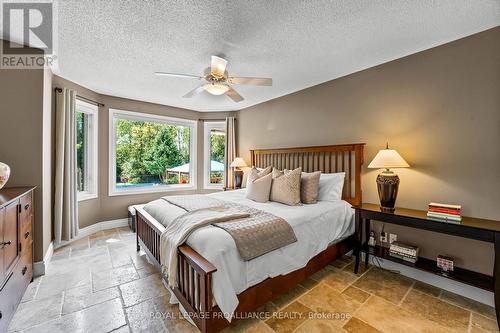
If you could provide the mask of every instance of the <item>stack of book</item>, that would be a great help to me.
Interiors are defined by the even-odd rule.
[[[461,205],[455,205],[436,203],[430,203],[428,207],[428,211],[427,216],[430,218],[443,221],[450,222],[461,223]]]
[[[419,248],[415,246],[408,245],[396,242],[392,242],[390,246],[389,253],[390,256],[406,261],[413,263],[416,263],[418,256]]]

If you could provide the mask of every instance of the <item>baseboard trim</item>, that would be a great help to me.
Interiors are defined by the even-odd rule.
[[[90,235],[97,232],[110,229],[126,226],[128,226],[128,218],[119,219],[99,222],[92,225],[80,229],[77,236],[72,240],[74,241]],[[65,241],[55,246],[53,241],[50,243],[47,251],[42,261],[35,262],[33,268],[33,273],[35,277],[37,277],[45,274],[46,267],[50,262],[55,248],[56,249],[68,245],[73,241],[71,241]]]
[[[128,218],[124,218],[122,219],[118,219],[106,221],[98,222],[89,226],[80,229],[78,235],[74,240],[88,236],[96,232],[121,227],[128,226]]]
[[[52,257],[54,249],[54,245],[52,241],[48,247],[47,251],[42,261],[36,262],[33,265],[33,276],[36,277],[44,275],[46,266],[50,261]]]
[[[382,268],[392,270],[399,271],[401,275],[403,275],[439,288],[477,301],[484,304],[494,307],[494,293],[472,286],[450,279],[400,264],[380,258],[374,259],[372,255],[370,258],[370,263],[378,266],[379,262]],[[362,257],[364,258],[364,252]]]

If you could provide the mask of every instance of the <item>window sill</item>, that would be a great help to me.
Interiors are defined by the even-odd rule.
[[[224,189],[223,185],[205,185],[203,189],[206,190],[222,190]]]
[[[79,192],[77,195],[77,201],[79,202],[95,199],[99,198],[97,197],[99,196],[95,193]]]
[[[118,196],[134,195],[141,194],[164,193],[168,192],[172,192],[177,191],[175,192],[188,191],[193,191],[197,190],[195,185],[182,186],[176,185],[172,185],[168,186],[160,186],[156,188],[142,189],[128,189],[118,190],[113,188],[109,190],[109,197]]]

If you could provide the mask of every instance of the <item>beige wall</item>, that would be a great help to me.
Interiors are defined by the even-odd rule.
[[[204,113],[156,104],[97,94],[90,90],[57,76],[53,77],[53,85],[59,87],[66,87],[74,89],[81,95],[104,104],[104,106],[99,108],[98,159],[98,198],[79,202],[79,224],[81,228],[88,226],[97,222],[118,219],[127,217],[127,206],[134,204],[145,203],[166,195],[186,194],[198,192],[203,192],[203,172],[202,168],[203,162],[203,120],[221,119],[234,114],[229,112],[213,113]],[[197,157],[198,163],[197,178],[198,191],[180,191],[161,193],[113,196],[108,196],[109,144],[108,140],[109,134],[109,109],[116,109],[196,120],[199,120],[197,128]]]
[[[51,241],[52,235],[52,211],[51,158],[43,155],[47,152],[50,156],[51,144],[50,131],[45,131],[50,127],[51,119],[51,96],[50,89],[44,91],[44,87],[50,86],[51,75],[50,70],[35,69],[11,70],[0,70],[0,160],[11,167],[11,175],[7,187],[22,186],[37,186],[34,197],[35,212],[34,217],[34,261],[41,261]]]
[[[383,148],[387,140],[411,164],[411,168],[398,171],[401,181],[397,205],[424,210],[429,201],[461,203],[465,215],[500,220],[500,147],[500,27],[344,77],[243,110],[238,113],[239,127],[239,151],[249,160],[249,148],[285,147],[365,142],[365,165],[363,171],[363,198],[365,202],[378,203],[375,181],[378,171],[365,168],[379,149]],[[488,273],[492,272],[493,252],[490,244],[426,232],[386,226],[386,231],[395,230],[402,240],[420,245],[423,256],[434,257],[439,253],[453,255],[457,260],[457,265]]]
[[[35,257],[35,261],[41,261],[47,250],[49,245],[52,241],[53,226],[54,188],[54,171],[53,167],[55,134],[53,130],[55,122],[55,110],[52,103],[54,92],[52,88],[52,72],[47,67],[44,71],[43,88],[43,115],[42,120],[43,124],[42,135],[42,186],[41,191],[42,195],[43,215],[43,240],[42,244],[43,248],[39,257]]]

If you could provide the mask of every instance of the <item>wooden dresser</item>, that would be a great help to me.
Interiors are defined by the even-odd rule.
[[[5,188],[0,190],[0,332],[5,332],[23,295],[33,276],[33,238],[32,234],[33,218],[33,195],[34,187],[18,187],[14,188]]]

